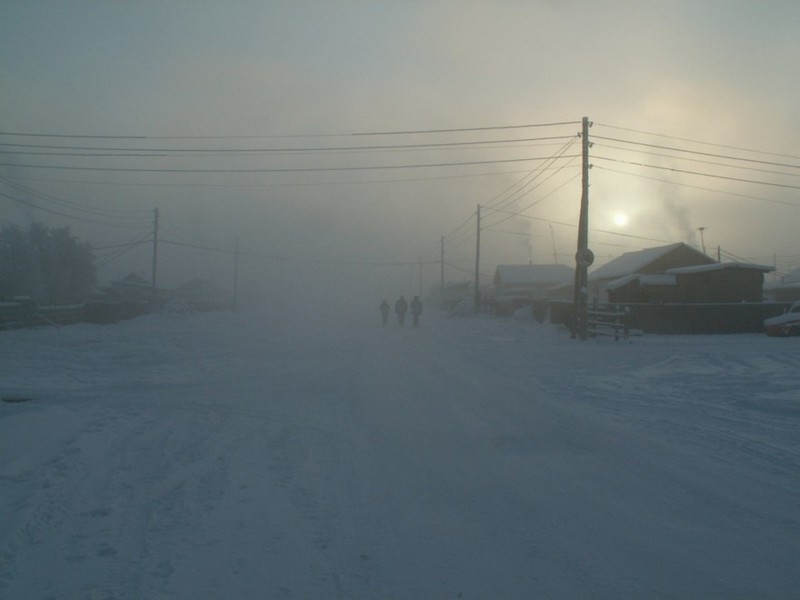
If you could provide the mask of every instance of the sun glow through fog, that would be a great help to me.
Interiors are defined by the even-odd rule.
[[[616,213],[613,219],[616,225],[622,227],[628,224],[629,220],[628,216],[623,213]]]

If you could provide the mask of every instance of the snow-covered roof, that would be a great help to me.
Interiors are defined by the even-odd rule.
[[[632,274],[614,280],[608,283],[604,286],[606,290],[614,290],[622,287],[635,280],[639,281],[640,286],[644,287],[651,286],[664,286],[675,285],[676,279],[674,275],[662,274]]]
[[[620,277],[634,273],[670,252],[682,244],[679,242],[668,246],[659,246],[655,248],[647,248],[633,252],[627,252],[611,261],[596,269],[590,274],[590,279],[604,279]]]
[[[655,247],[626,253],[593,271],[590,275],[590,279],[594,280],[599,279],[612,279],[636,273],[651,263],[667,254],[685,244],[680,242],[665,246]]]
[[[565,265],[551,264],[536,265],[524,264],[519,265],[510,264],[497,266],[494,280],[496,284],[509,285],[542,284],[555,284],[566,283],[574,279],[574,269]]]
[[[670,274],[687,274],[703,272],[717,271],[729,269],[742,269],[757,270],[763,272],[770,272],[775,269],[770,266],[761,265],[749,263],[733,262],[717,263],[703,265],[697,265],[693,266],[672,268],[666,271]]]

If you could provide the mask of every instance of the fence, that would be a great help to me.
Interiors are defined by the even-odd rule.
[[[4,330],[51,325],[63,325],[86,322],[91,323],[113,323],[132,318],[150,312],[151,308],[150,303],[118,302],[102,302],[61,306],[37,306],[29,301],[0,303],[0,330]]]
[[[85,320],[85,304],[61,306],[35,306],[29,302],[11,302],[9,303],[0,303],[0,329],[11,329],[49,325],[63,325],[81,322]]]
[[[669,334],[716,334],[739,333],[762,333],[766,330],[763,323],[766,318],[782,314],[787,310],[790,303],[743,303],[685,304],[672,303],[654,304],[618,304],[618,310],[628,310],[627,323],[631,329],[637,329],[646,333]],[[561,323],[571,326],[574,316],[574,308],[572,303],[564,302],[553,302],[550,306],[550,319],[552,323]],[[595,310],[615,312],[617,308],[599,307]]]
[[[587,332],[590,337],[605,336],[614,337],[615,340],[623,339],[628,340],[631,335],[643,335],[642,329],[630,329],[630,311],[626,309],[616,309],[596,310],[591,310],[587,311]]]

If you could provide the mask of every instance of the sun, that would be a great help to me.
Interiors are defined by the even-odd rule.
[[[616,225],[621,227],[627,225],[629,219],[627,215],[623,213],[616,213],[613,219]]]

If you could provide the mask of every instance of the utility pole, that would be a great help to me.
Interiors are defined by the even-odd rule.
[[[418,281],[419,297],[422,298],[423,296],[423,283],[422,285],[423,275],[422,273],[423,269],[423,262],[421,257],[419,260],[419,269],[418,273],[419,283]]]
[[[552,222],[548,222],[550,231],[552,244],[553,248],[553,254],[554,264],[558,264],[558,256],[556,242],[552,225]]]
[[[233,294],[232,307],[235,311],[237,309],[238,301],[238,274],[239,252],[239,240],[238,236],[235,240],[234,265],[233,282]]]
[[[702,253],[706,254],[706,247],[704,241],[704,231],[707,227],[702,226],[698,228],[700,234]]]
[[[445,305],[444,290],[445,286],[444,273],[444,244],[445,238],[443,234],[441,237],[440,260],[440,298],[441,308],[445,310]]]
[[[478,314],[481,310],[481,303],[479,283],[480,248],[480,235],[481,229],[480,225],[481,217],[481,207],[479,203],[477,206],[476,245],[475,277],[474,304],[474,312]]]
[[[155,303],[157,294],[157,267],[158,245],[159,215],[159,210],[157,206],[154,210],[153,239],[152,274],[151,286],[152,288],[152,299]]]
[[[587,269],[594,261],[594,255],[588,247],[589,171],[590,167],[589,162],[589,131],[590,123],[588,117],[582,117],[582,189],[578,233],[578,238],[576,258],[575,284],[574,295],[574,311],[575,315],[572,334],[573,339],[577,336],[582,340],[586,339],[588,334],[587,330],[588,278]]]

